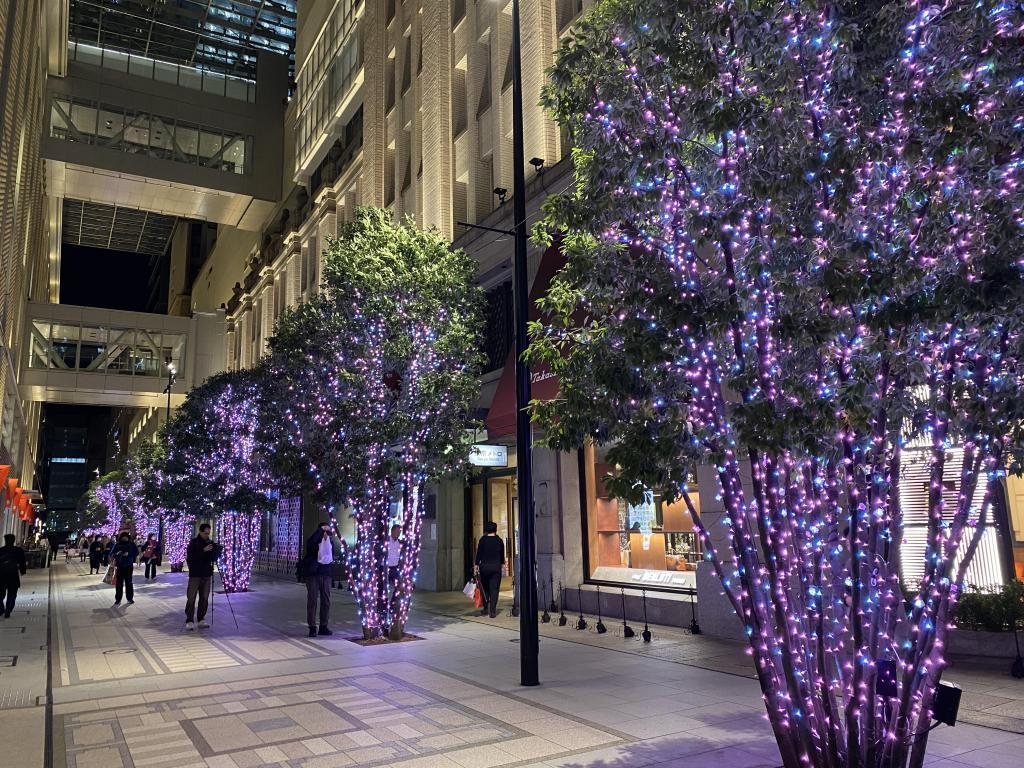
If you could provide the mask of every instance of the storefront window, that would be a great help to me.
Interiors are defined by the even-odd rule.
[[[593,580],[637,587],[679,589],[694,588],[696,565],[702,558],[700,543],[685,505],[681,500],[666,504],[660,495],[649,491],[639,504],[630,504],[623,500],[611,498],[601,481],[613,468],[605,462],[605,449],[589,447],[584,452],[584,464],[586,472],[586,528],[589,576]],[[691,489],[691,500],[699,508],[698,495],[695,487]]]

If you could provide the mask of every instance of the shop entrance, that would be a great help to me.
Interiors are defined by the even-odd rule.
[[[472,533],[465,551],[469,554],[466,566],[467,573],[471,573],[476,554],[477,543],[483,534],[484,522],[490,520],[498,525],[497,535],[504,541],[509,575],[502,578],[502,591],[513,589],[514,582],[513,575],[517,555],[518,535],[517,519],[518,501],[516,471],[515,467],[492,470],[483,470],[471,477],[466,510],[466,530]]]

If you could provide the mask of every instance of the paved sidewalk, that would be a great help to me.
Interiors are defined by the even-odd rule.
[[[19,756],[19,763],[27,766],[42,765],[44,745],[47,692],[47,653],[49,570],[32,569],[23,577],[14,612],[9,619],[0,618],[0,738],[5,753]]]
[[[631,620],[630,625],[637,634],[632,639],[625,639],[621,619],[605,619],[607,633],[596,633],[596,616],[585,615],[586,630],[575,630],[577,615],[568,615],[565,627],[558,626],[556,613],[550,623],[540,625],[541,636],[712,670],[755,678],[746,644],[701,635],[695,636],[683,628],[651,625],[653,640],[649,643],[642,642],[639,633],[644,623]],[[1024,682],[1008,675],[1011,659],[952,659],[943,679],[960,685],[963,691],[958,720],[962,722],[1024,734]],[[461,593],[430,593],[416,595],[419,608],[433,613],[504,628],[512,632],[518,632],[518,621],[507,610],[494,620],[482,617],[468,606],[468,602]]]
[[[470,620],[451,596],[420,595],[408,629],[423,640],[368,648],[347,641],[359,633],[352,605],[337,591],[332,638],[305,638],[305,591],[294,583],[257,579],[250,594],[214,596],[213,629],[192,635],[182,632],[184,576],[162,574],[156,582],[137,584],[136,605],[112,608],[112,591],[75,563],[56,567],[52,598],[57,642],[53,671],[53,765],[58,768],[325,768],[353,765],[429,768],[686,766],[690,768],[773,768],[780,761],[764,717],[756,682],[747,676],[700,668],[692,655],[728,656],[714,640],[666,634],[648,646],[619,638],[545,625],[541,649],[541,687],[528,689],[518,686],[518,648],[513,619]],[[1000,768],[1018,764],[1024,735],[961,724],[934,732],[931,768]],[[674,645],[683,662],[657,658]]]

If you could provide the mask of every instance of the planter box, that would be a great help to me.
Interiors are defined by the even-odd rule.
[[[964,657],[968,656],[1012,659],[1016,657],[1016,647],[1013,633],[1009,631],[995,632],[981,630],[955,629],[950,634],[948,638],[947,649],[950,656]],[[1024,648],[1024,638],[1021,638],[1022,646]]]

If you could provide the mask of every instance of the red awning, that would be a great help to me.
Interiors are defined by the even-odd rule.
[[[498,383],[485,423],[490,439],[516,434],[515,351],[510,351]],[[547,294],[554,276],[566,264],[566,258],[556,242],[543,253],[530,293],[529,320],[537,320],[541,317],[536,302]],[[559,386],[557,375],[550,371],[547,365],[537,365],[531,371],[531,397],[535,400],[550,400],[558,395]]]

